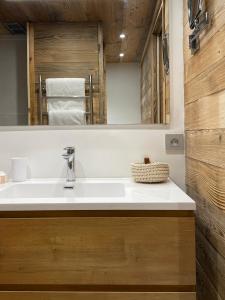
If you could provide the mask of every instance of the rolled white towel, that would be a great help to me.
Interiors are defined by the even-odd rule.
[[[62,111],[67,110],[71,111],[72,110],[81,110],[81,111],[85,110],[85,106],[86,107],[84,99],[79,98],[77,99],[66,98],[62,99],[50,98],[52,99],[48,99],[47,103],[47,107],[48,111],[49,112],[53,110],[58,110]]]
[[[49,97],[68,97],[75,96],[84,97],[85,95],[85,78],[49,78],[47,79],[46,80],[46,96]]]
[[[48,112],[49,118],[49,125],[53,126],[74,125],[85,125],[86,123],[86,116],[85,111],[79,110],[52,110]]]

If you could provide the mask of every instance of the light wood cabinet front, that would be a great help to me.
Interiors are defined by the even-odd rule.
[[[28,218],[0,219],[0,284],[10,285],[14,284],[33,285],[103,285],[131,285],[154,286],[195,286],[195,252],[194,217],[150,217],[94,217]]]

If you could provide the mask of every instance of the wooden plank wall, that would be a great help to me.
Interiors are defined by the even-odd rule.
[[[189,29],[187,9],[187,1],[184,0],[184,50],[185,72],[185,116],[186,138],[186,181],[188,193],[196,200],[197,206],[197,250],[198,296],[199,300],[225,300],[225,181],[225,4],[224,0],[207,0],[206,5],[212,19],[212,26],[200,35],[201,49],[197,54],[193,56],[188,48],[188,39]]]
[[[93,75],[94,91],[94,123],[97,124],[101,122],[104,117],[100,116],[99,102],[104,104],[104,99],[100,99],[104,94],[104,73],[103,40],[99,36],[102,32],[98,23],[34,23],[29,25],[29,31],[28,43],[29,47],[30,91],[30,124],[35,125],[39,125],[39,117],[38,113],[39,109],[38,98],[38,88],[39,76],[41,75],[43,79],[49,78],[66,77],[80,77],[88,79],[89,75]]]
[[[141,65],[141,115],[142,123],[145,124],[151,123],[149,124],[155,123],[155,113],[157,98],[157,81],[155,80],[157,67],[156,64],[152,64],[152,63],[156,58],[157,57],[156,48],[157,39],[156,35],[152,34],[148,44],[147,49],[142,62]]]
[[[149,124],[158,123],[157,116],[157,102],[160,101],[161,112],[160,113],[160,122],[165,124],[169,122],[170,105],[169,104],[169,76],[165,74],[163,65],[162,64],[162,47],[160,57],[158,57],[157,50],[157,39],[161,39],[161,37],[157,37],[158,30],[157,27],[161,26],[162,33],[169,33],[169,28],[168,1],[166,0],[156,2],[157,3],[152,23],[150,27],[147,41],[144,50],[141,62],[141,115],[143,124]],[[159,84],[157,84],[157,75],[158,71],[160,73],[160,77]]]

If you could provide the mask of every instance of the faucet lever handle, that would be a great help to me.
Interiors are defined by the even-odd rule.
[[[75,148],[73,147],[66,147],[63,149],[67,151],[67,154],[73,154],[75,152]]]

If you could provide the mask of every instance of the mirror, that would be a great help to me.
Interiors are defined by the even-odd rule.
[[[80,1],[52,0],[41,1],[35,0],[0,0],[0,126],[35,125],[65,126],[86,125],[95,125],[168,124],[170,115],[169,90],[169,44],[168,35],[169,29],[168,0],[84,0]]]

